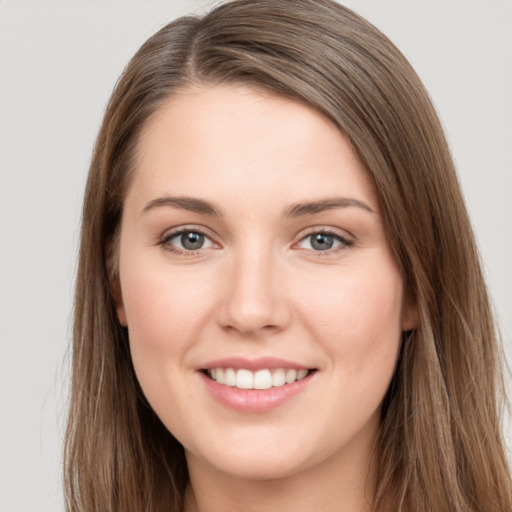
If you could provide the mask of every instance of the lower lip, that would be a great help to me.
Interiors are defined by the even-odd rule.
[[[224,405],[237,411],[249,413],[261,413],[275,409],[287,402],[304,390],[311,382],[316,372],[311,372],[304,378],[289,384],[284,385],[263,390],[245,390],[220,384],[207,376],[203,373],[199,372],[207,388],[211,395]]]

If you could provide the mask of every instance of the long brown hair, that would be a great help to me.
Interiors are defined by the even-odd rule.
[[[75,302],[72,389],[65,449],[65,477],[67,512],[180,511],[188,475],[183,449],[151,410],[139,387],[132,367],[126,330],[117,321],[112,285],[115,281],[117,240],[125,194],[130,182],[132,162],[142,127],[170,95],[189,84],[241,83],[303,102],[331,119],[356,150],[376,188],[389,241],[404,277],[407,292],[416,302],[420,318],[418,329],[404,335],[399,361],[383,407],[382,424],[374,461],[378,469],[378,485],[373,510],[405,511],[508,512],[512,509],[511,483],[500,427],[500,410],[503,391],[499,346],[475,241],[443,131],[427,93],[407,60],[380,31],[351,11],[329,0],[237,0],[222,4],[203,17],[184,17],[167,25],[147,41],[128,64],[110,99],[95,148],[85,194]]]

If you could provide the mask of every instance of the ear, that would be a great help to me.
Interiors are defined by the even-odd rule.
[[[118,277],[115,277],[112,282],[112,295],[114,299],[116,307],[117,316],[119,321],[122,326],[127,327],[127,320],[126,313],[122,296],[122,293],[120,281]]]
[[[415,298],[411,294],[406,292],[402,309],[402,331],[410,331],[415,329],[419,324],[419,313],[417,305]]]

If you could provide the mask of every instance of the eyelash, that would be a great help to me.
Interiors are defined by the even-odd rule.
[[[197,255],[204,247],[194,250],[181,249],[170,243],[171,240],[188,233],[195,233],[203,236],[213,244],[215,244],[207,233],[200,228],[196,227],[180,228],[165,235],[161,239],[157,244],[162,246],[169,252],[185,257],[192,257]],[[299,244],[308,239],[316,235],[325,235],[331,237],[340,244],[336,247],[324,250],[320,250],[304,249],[307,250],[312,250],[316,255],[323,256],[331,255],[356,245],[354,241],[331,230],[327,229],[317,229],[302,236],[299,241],[295,245]]]

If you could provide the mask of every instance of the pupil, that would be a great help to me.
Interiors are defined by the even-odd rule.
[[[334,241],[332,236],[327,234],[320,234],[322,233],[313,235],[312,240],[312,247],[317,250],[321,251],[330,249],[333,245],[333,241]]]
[[[181,243],[184,248],[188,250],[195,250],[201,248],[204,242],[204,235],[196,232],[190,232],[182,234],[181,239]]]

